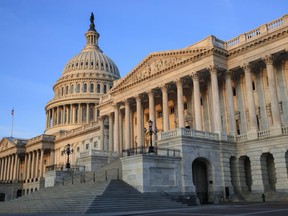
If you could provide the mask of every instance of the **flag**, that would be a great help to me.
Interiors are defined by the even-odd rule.
[[[14,107],[11,112],[11,115],[14,116]]]

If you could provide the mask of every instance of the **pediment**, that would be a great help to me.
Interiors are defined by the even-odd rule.
[[[191,48],[185,48],[185,49],[169,51],[153,53],[150,54],[145,58],[130,72],[126,76],[119,80],[115,81],[114,86],[111,90],[112,93],[120,90],[125,87],[130,86],[134,84],[138,84],[140,82],[156,76],[168,72],[170,68],[173,68],[179,64],[188,60],[202,53],[206,52],[207,49],[203,48],[189,49]]]
[[[4,137],[4,139],[3,137],[0,143],[0,151],[4,151],[4,150],[12,148],[16,146],[16,143],[15,143],[11,140],[7,138]]]

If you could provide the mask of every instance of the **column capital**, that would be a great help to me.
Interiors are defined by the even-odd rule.
[[[245,73],[251,73],[252,67],[253,69],[253,64],[249,62],[248,63],[244,63],[240,66],[244,72]]]
[[[201,77],[200,73],[198,72],[194,72],[196,73],[193,73],[189,76],[191,76],[193,81],[199,81]]]
[[[265,55],[262,59],[265,63],[267,65],[272,65],[276,58],[272,55]]]
[[[152,89],[150,89],[145,92],[149,95],[147,96],[153,96],[154,94],[154,90]]]
[[[207,68],[207,69],[212,77],[212,75],[217,75],[217,73],[220,69],[221,68],[217,65],[209,65]]]
[[[130,105],[130,100],[132,99],[129,98],[127,98],[123,100],[123,102],[125,106]]]
[[[163,84],[158,87],[160,88],[162,92],[165,91],[167,91],[168,87],[167,84]]]
[[[178,87],[182,87],[183,83],[183,79],[179,78],[180,79],[176,79],[175,82],[177,86]]]
[[[225,80],[229,80],[227,79],[231,80],[232,74],[233,74],[231,70],[226,70],[224,73],[225,76]]]

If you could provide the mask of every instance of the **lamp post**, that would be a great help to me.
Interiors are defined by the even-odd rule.
[[[66,166],[64,166],[68,169],[70,169],[71,165],[70,167],[69,155],[73,153],[74,151],[75,150],[71,149],[70,144],[67,144],[65,148],[62,152],[65,154],[67,154],[67,159]]]
[[[148,153],[154,153],[154,148],[152,144],[152,135],[154,134],[156,135],[158,131],[156,127],[155,127],[154,131],[152,127],[153,125],[153,121],[149,120],[148,125],[149,123],[149,127],[148,132],[146,128],[144,128],[144,131],[145,133],[150,135],[150,145],[148,151]]]

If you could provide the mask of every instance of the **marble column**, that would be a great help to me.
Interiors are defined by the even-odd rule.
[[[18,171],[19,172],[18,168],[19,169],[18,165],[18,161],[19,157],[18,154],[15,154],[14,158],[15,156],[14,161],[14,169],[13,176],[13,180],[18,180],[17,175]]]
[[[110,113],[109,116],[109,146],[108,151],[114,152],[112,151],[114,151],[113,146],[113,113]]]
[[[252,182],[253,182],[252,187],[252,192],[261,192],[261,194],[264,190],[263,179],[261,163],[261,158],[259,154],[259,153],[249,156],[251,162],[251,166]]]
[[[78,117],[77,122],[78,124],[82,122],[82,110],[80,102],[78,105]]]
[[[131,144],[130,135],[131,137],[130,128],[130,105],[129,100],[126,100],[125,103],[125,149],[127,149],[127,150],[131,148]]]
[[[149,104],[149,121],[150,119],[153,123],[152,127],[155,129],[156,127],[155,109],[154,93],[153,90],[149,90],[148,92]],[[156,144],[156,136],[154,133],[152,136],[152,143]]]
[[[114,105],[114,151],[120,153],[119,142],[119,107],[116,103],[116,105]]]
[[[273,62],[275,58],[271,55],[267,56],[265,56],[264,61],[266,63],[268,80],[269,84],[269,92],[271,104],[271,110],[273,122],[273,127],[277,127],[281,130],[279,130],[279,134],[281,134],[282,133],[281,128],[282,123],[281,122],[281,116],[279,106],[279,102],[277,94],[276,79],[275,81],[274,71]]]
[[[249,122],[250,128],[248,132],[248,137],[251,138],[257,138],[257,125],[256,110],[255,106],[253,89],[252,85],[251,70],[252,66],[249,62],[248,64],[243,64],[242,67],[243,71],[244,69],[245,76],[246,92],[248,105],[249,115]]]
[[[87,102],[86,107],[86,123],[89,123],[89,105]]]
[[[123,130],[123,123],[124,123],[122,110],[119,110],[119,153],[121,154],[124,148],[123,147],[123,135],[124,137]]]
[[[39,168],[39,151],[37,148],[36,152],[35,165],[35,171],[34,178],[38,178],[39,176],[39,170],[38,172]]]
[[[194,106],[195,114],[194,112],[195,118],[195,129],[201,131],[203,130],[202,125],[202,121],[201,104],[200,86],[199,83],[199,75],[198,73],[194,73],[193,75],[192,73],[193,85],[194,102]]]
[[[101,117],[99,117],[100,131],[100,151],[103,151],[104,149],[104,119],[101,115]]]
[[[14,155],[9,155],[10,163],[9,161],[8,167],[9,165],[9,169],[8,180],[11,181],[12,179],[13,172],[14,160]]]
[[[41,149],[40,160],[40,178],[43,177],[43,170],[44,166],[43,168],[44,162],[44,149]]]
[[[35,177],[35,151],[32,151],[32,157],[31,172],[31,179],[34,179]]]
[[[225,81],[226,87],[226,97],[228,109],[228,114],[229,130],[231,135],[236,135],[236,122],[235,117],[234,102],[232,86],[231,79],[231,71],[226,71],[225,76],[226,83]]]
[[[57,112],[56,110],[57,114],[57,118],[56,121],[58,126],[60,123],[59,119],[60,121],[59,113],[60,115],[60,109],[58,105],[57,107]]]
[[[217,72],[218,68],[217,67],[213,65],[212,67],[211,65],[208,69],[210,73],[211,79],[212,92],[213,96],[212,95],[213,103],[213,111],[214,127],[214,131],[215,133],[219,133],[222,132],[221,117],[220,105],[219,90],[218,83]]]
[[[94,117],[95,121],[98,121],[98,113],[97,104],[95,104],[94,109]]]
[[[1,162],[0,173],[0,181],[2,181],[3,180],[3,176],[4,168],[3,169],[4,165],[4,158],[0,158]]]
[[[27,165],[28,157],[27,153],[25,154],[24,163],[23,177],[22,181],[23,179],[25,181],[27,177]]]
[[[10,178],[11,164],[11,155],[8,156],[7,170],[6,180],[8,180],[9,182]]]
[[[168,101],[168,94],[167,89],[168,91],[167,85],[163,85],[162,87],[161,85],[162,97],[162,103],[163,103],[162,107],[162,111],[163,117],[162,116],[163,122],[163,131],[166,132],[164,131],[169,131],[170,127],[169,129],[169,118]]]
[[[178,114],[178,120],[179,128],[183,128],[185,127],[184,114],[184,102],[183,98],[184,100],[183,93],[183,86],[182,82],[184,82],[180,79],[176,81],[177,91],[177,98]]]
[[[140,95],[139,95],[135,97],[136,101],[136,107],[137,111],[136,109],[137,119],[137,146],[138,148],[143,146],[143,140],[142,133],[144,129],[142,122],[143,122],[142,117],[143,119],[142,107],[142,103]]]
[[[4,157],[4,162],[3,165],[4,163],[3,168],[2,180],[5,181],[6,180],[7,168],[7,157],[8,156]]]
[[[27,166],[27,170],[26,179],[29,180],[31,175],[31,152],[28,152],[28,157]]]
[[[54,106],[52,109],[52,123],[51,127],[54,126],[55,126],[55,119]]]
[[[56,150],[52,149],[50,151],[50,166],[54,165],[55,161],[55,151]]]

